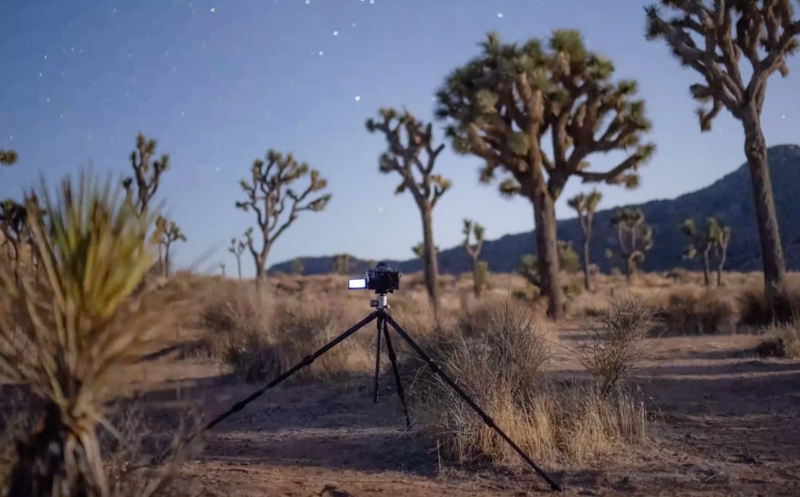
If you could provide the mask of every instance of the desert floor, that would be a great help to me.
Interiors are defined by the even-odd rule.
[[[567,488],[563,495],[688,496],[800,496],[800,361],[756,358],[751,351],[759,339],[751,335],[660,338],[656,356],[635,380],[648,402],[650,444],[613,449],[580,467],[543,467],[551,476]],[[413,429],[407,430],[391,376],[383,375],[382,401],[376,406],[372,400],[372,379],[367,374],[342,384],[296,384],[273,389],[205,435],[204,449],[181,469],[205,496],[383,496],[387,495],[430,496],[520,496],[545,494],[550,491],[541,479],[521,464],[513,467],[456,468],[440,461],[435,447],[425,446]],[[143,367],[130,373],[137,384],[149,418],[168,418],[188,405],[199,410],[206,422],[258,388],[227,377],[219,365],[207,360],[191,358]],[[552,367],[565,376],[578,373],[579,366],[567,353],[556,358]],[[572,333],[561,340],[571,341]]]

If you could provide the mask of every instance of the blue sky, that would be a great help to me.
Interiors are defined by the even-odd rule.
[[[699,77],[679,67],[665,46],[644,40],[644,2],[636,0],[246,0],[84,0],[75,2],[4,0],[0,18],[0,148],[14,148],[21,158],[15,167],[0,170],[0,197],[17,196],[23,187],[35,185],[41,172],[53,181],[92,162],[96,170],[127,173],[137,131],[158,139],[160,151],[170,153],[172,170],[165,174],[160,193],[167,201],[167,212],[184,230],[189,240],[178,251],[181,265],[198,261],[211,270],[221,261],[233,268],[234,260],[224,247],[256,221],[233,206],[242,196],[238,181],[247,176],[250,165],[270,148],[293,153],[327,177],[333,198],[326,212],[305,214],[278,240],[270,256],[269,264],[297,257],[347,252],[366,259],[409,258],[422,237],[419,216],[410,195],[392,196],[398,178],[379,174],[376,161],[385,144],[380,136],[367,133],[363,122],[382,106],[405,106],[422,120],[432,118],[432,94],[448,72],[478,52],[476,45],[489,30],[497,30],[505,41],[547,36],[553,28],[580,28],[590,48],[604,53],[616,63],[618,77],[637,78],[654,124],[652,136],[660,150],[644,171],[642,185],[636,192],[604,187],[604,207],[672,197],[707,185],[744,163],[741,125],[724,113],[711,133],[700,135],[687,87]],[[436,168],[454,183],[434,212],[436,244],[445,249],[460,242],[461,219],[472,218],[486,226],[488,239],[533,229],[532,207],[525,199],[502,200],[494,188],[477,184],[478,160],[445,152]],[[763,125],[768,145],[799,142],[800,99],[797,95],[800,67],[797,57],[790,61],[790,78],[772,77],[763,114]],[[572,217],[565,199],[586,187],[572,180],[557,206],[558,218]],[[597,170],[612,167],[618,155],[591,157]],[[245,271],[252,275],[252,260],[245,258]]]

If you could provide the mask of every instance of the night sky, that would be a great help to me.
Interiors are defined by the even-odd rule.
[[[522,41],[530,37],[546,38],[553,28],[577,28],[583,31],[589,48],[604,53],[616,63],[618,78],[637,78],[654,124],[653,138],[660,150],[644,171],[640,189],[603,188],[603,207],[671,197],[706,186],[744,162],[742,127],[724,112],[711,131],[701,136],[687,88],[700,77],[681,68],[663,44],[644,41],[644,3],[637,0],[245,0],[32,1],[4,0],[0,9],[0,147],[18,151],[18,164],[0,171],[0,197],[18,196],[23,188],[35,185],[41,172],[52,182],[91,163],[95,170],[127,174],[137,131],[159,140],[159,151],[171,154],[171,166],[158,193],[167,200],[167,214],[181,226],[189,242],[179,247],[178,263],[185,265],[201,260],[210,271],[221,261],[234,268],[234,258],[224,247],[255,223],[253,216],[235,209],[234,202],[243,198],[238,182],[249,174],[250,165],[270,148],[293,153],[328,178],[333,200],[323,213],[304,213],[275,245],[268,264],[297,257],[347,252],[364,259],[411,258],[411,247],[422,239],[419,217],[411,195],[392,196],[398,178],[379,174],[376,160],[385,146],[382,136],[368,134],[363,122],[383,106],[406,107],[419,118],[431,120],[434,92],[448,72],[478,53],[477,45],[489,30],[497,30],[505,41]],[[488,239],[533,229],[533,211],[526,199],[502,200],[494,187],[478,185],[478,158],[456,156],[446,150],[436,168],[454,183],[434,212],[436,245],[444,249],[460,243],[461,220],[469,216],[486,226]],[[799,62],[794,57],[789,78],[772,77],[762,119],[768,145],[800,142]],[[572,179],[557,206],[558,218],[572,217],[565,199],[586,187]],[[621,155],[590,158],[597,169],[612,167]],[[252,261],[247,256],[244,268],[252,275]]]

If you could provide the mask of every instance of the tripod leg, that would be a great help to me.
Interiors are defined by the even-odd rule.
[[[169,450],[155,457],[151,460],[151,464],[158,464],[164,461],[171,453],[176,454],[194,440],[199,435],[214,428],[218,424],[233,414],[243,409],[249,404],[268,391],[290,377],[301,369],[311,364],[318,358],[345,340],[363,327],[368,324],[379,316],[379,311],[374,311],[361,321],[338,336],[311,354],[302,359],[299,363],[277,377],[267,384],[244,399],[234,404],[231,408],[208,423],[198,431],[194,433],[175,449]]]
[[[380,365],[381,341],[381,332],[382,328],[385,328],[385,322],[382,314],[378,314],[376,324],[377,334],[376,357],[375,362],[374,385],[374,403],[377,404],[379,399],[379,387]]]
[[[446,383],[480,416],[485,424],[499,435],[531,468],[549,484],[550,488],[554,491],[560,491],[563,489],[554,481],[541,469],[532,460],[512,439],[495,424],[494,420],[479,407],[428,355],[393,319],[390,315],[386,315],[384,319],[392,326],[395,330],[415,351],[427,364],[431,369],[435,373]]]
[[[394,351],[388,331],[388,327],[385,321],[383,323],[383,333],[385,337],[386,344],[389,357],[393,370],[397,389],[401,402],[407,424],[407,429],[410,429],[411,424],[405,399],[405,396],[397,364],[395,351]]]

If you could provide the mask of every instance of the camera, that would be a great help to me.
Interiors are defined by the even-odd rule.
[[[374,269],[366,272],[366,278],[348,280],[348,289],[365,289],[374,291],[377,294],[384,294],[391,293],[399,288],[400,275],[398,271],[394,270],[385,262],[379,262]]]

